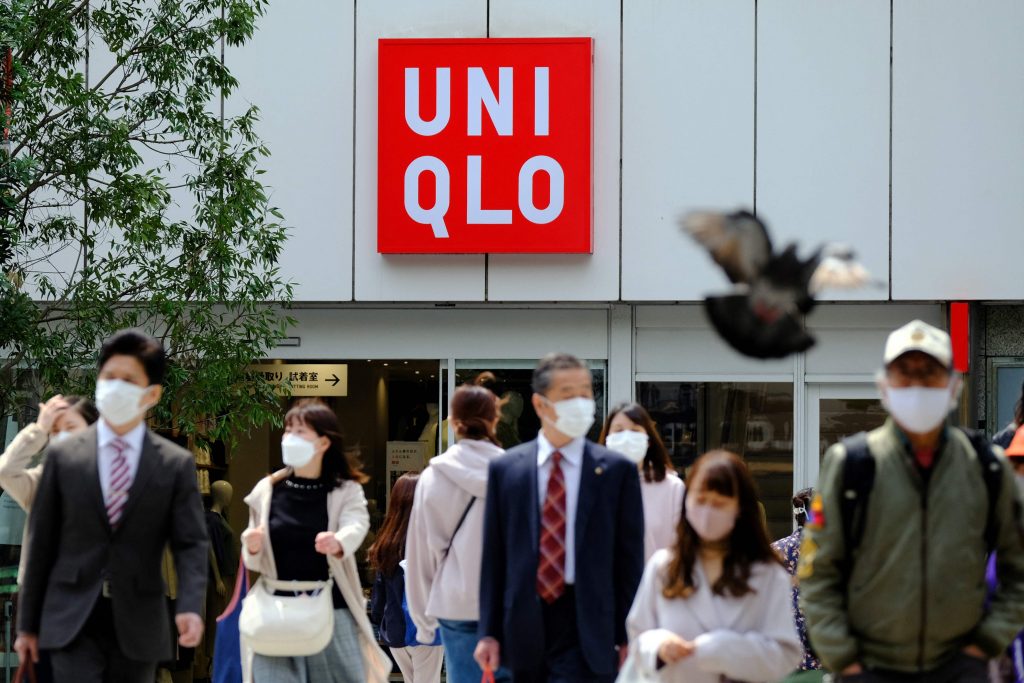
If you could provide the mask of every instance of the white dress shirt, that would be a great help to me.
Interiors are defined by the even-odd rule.
[[[582,463],[585,440],[583,436],[575,439],[563,447],[557,449],[548,442],[542,432],[537,437],[538,445],[538,498],[541,515],[547,493],[548,482],[552,468],[551,455],[557,450],[564,456],[560,462],[566,489],[566,535],[565,542],[566,552],[564,574],[565,582],[570,585],[575,583],[575,522],[578,503],[582,470]]]
[[[105,504],[109,502],[112,465],[117,452],[112,443],[118,436],[102,418],[97,422],[98,446],[98,471]],[[137,473],[146,426],[144,422],[141,423],[120,438],[128,444],[128,448],[124,452],[129,470],[129,489]]]

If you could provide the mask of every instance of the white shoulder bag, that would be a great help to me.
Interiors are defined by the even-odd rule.
[[[243,600],[239,623],[240,634],[255,653],[268,656],[311,656],[324,650],[332,638],[334,627],[334,613],[332,595],[333,580],[321,581],[281,581],[261,576]]]

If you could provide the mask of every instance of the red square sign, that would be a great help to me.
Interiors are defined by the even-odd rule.
[[[539,39],[380,39],[379,44],[378,110],[378,251],[382,253],[592,253],[592,38],[543,38]]]

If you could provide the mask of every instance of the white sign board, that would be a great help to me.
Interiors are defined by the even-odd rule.
[[[388,441],[386,445],[387,471],[388,488],[387,493],[387,502],[390,502],[391,490],[399,477],[408,472],[420,472],[424,469],[428,443],[423,441]]]
[[[348,381],[347,364],[305,364],[283,363],[267,363],[248,366],[251,372],[260,374],[269,382],[278,386],[279,393],[286,394],[285,385],[290,384],[292,396],[298,397],[311,396],[347,396]]]

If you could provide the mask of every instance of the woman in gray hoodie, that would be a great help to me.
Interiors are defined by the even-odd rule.
[[[431,644],[439,628],[444,647],[447,679],[450,683],[478,683],[483,673],[472,656],[477,643],[478,600],[485,501],[489,463],[504,454],[495,435],[499,414],[495,395],[480,386],[461,386],[452,396],[449,418],[459,441],[433,460],[422,474],[415,493],[406,545],[406,594],[410,615],[417,628],[417,641]],[[498,671],[495,680],[512,680],[506,672]]]

